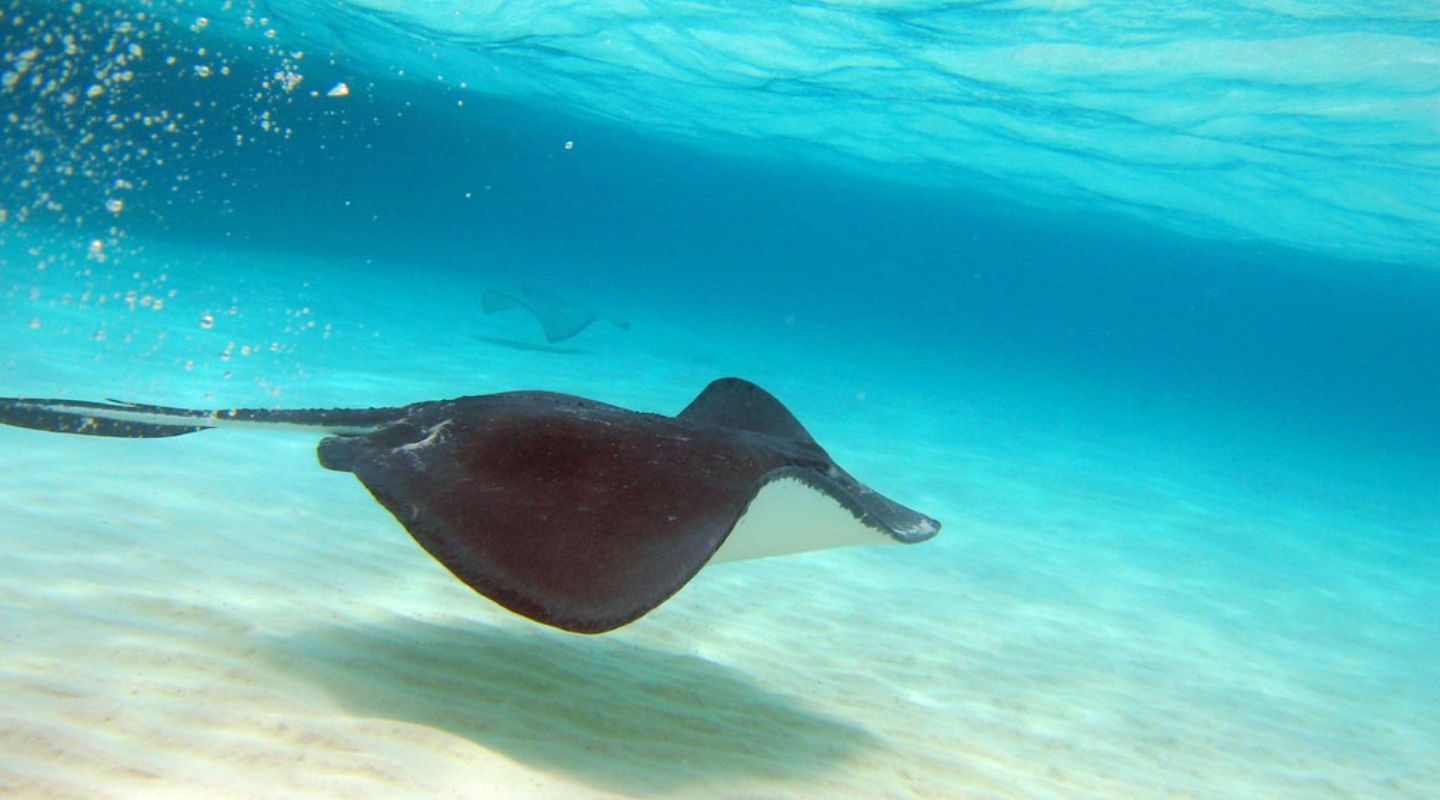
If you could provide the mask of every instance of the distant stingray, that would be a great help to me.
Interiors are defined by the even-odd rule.
[[[629,322],[606,317],[551,293],[524,285],[517,291],[512,292],[486,288],[482,295],[482,308],[486,315],[516,307],[522,307],[531,313],[540,323],[546,339],[552,343],[573,337],[594,322],[604,320],[622,329],[629,330]]]
[[[708,562],[746,559],[851,545],[922,542],[938,533],[940,523],[872,491],[838,466],[780,402],[755,384],[729,377],[712,383],[675,417],[638,412],[566,394],[522,390],[386,408],[204,411],[116,402],[0,398],[0,423],[53,432],[136,438],[170,437],[218,427],[290,429],[327,435],[317,449],[322,467],[353,473],[427,551],[470,587],[518,614],[555,627],[588,634],[607,631],[636,620],[676,592]]]

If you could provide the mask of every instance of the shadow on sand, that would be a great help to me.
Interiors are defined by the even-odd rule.
[[[524,352],[538,352],[567,355],[587,355],[590,351],[575,346],[528,342],[500,337],[478,335],[474,338],[491,345],[498,346]]]
[[[518,631],[481,626],[452,627],[399,618],[379,625],[325,627],[269,642],[269,655],[286,671],[319,684],[349,711],[362,716],[387,718],[441,729],[540,769],[565,773],[600,788],[629,793],[666,793],[696,783],[752,778],[801,782],[829,771],[858,752],[880,746],[878,739],[862,728],[803,707],[793,699],[753,685],[744,674],[701,658],[638,646],[616,638],[579,637],[544,630]]]

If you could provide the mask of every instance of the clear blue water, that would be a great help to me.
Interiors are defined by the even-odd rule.
[[[587,333],[570,359],[644,359],[664,330],[666,354],[693,348],[692,369],[752,369],[757,380],[800,374],[869,400],[835,413],[867,436],[833,445],[890,473],[874,479],[947,523],[928,570],[987,583],[1021,568],[968,521],[1027,526],[1180,586],[1171,609],[1220,628],[1260,607],[1211,607],[1217,591],[1292,592],[1298,605],[1236,639],[1284,650],[1286,631],[1331,630],[1313,685],[1345,685],[1345,659],[1355,658],[1355,682],[1395,702],[1353,706],[1353,718],[1400,727],[1437,709],[1435,665],[1440,656],[1440,240],[1440,16],[1429,3],[652,3],[316,2],[7,4],[0,10],[5,86],[0,92],[0,193],[5,341],[0,393],[102,396],[118,390],[83,377],[92,364],[146,401],[401,403],[420,393],[556,387],[614,400],[658,397],[677,405],[695,386],[631,371],[606,384],[603,366],[486,368],[473,338],[437,341],[424,325],[406,342],[406,315],[470,323],[482,284],[528,282],[557,288],[635,322],[635,335]],[[237,365],[218,366],[188,317],[163,347],[146,324],[114,319],[103,347],[91,334],[101,310],[56,299],[99,285],[157,287],[147,252],[215,253],[215,262],[173,269],[206,314],[232,299],[260,320],[268,287],[288,316],[310,278],[355,302],[329,306],[336,329],[359,331],[383,307],[388,349],[371,357],[347,348],[287,350],[266,368],[286,378],[281,400]],[[1084,496],[1140,497],[1158,479],[1215,487],[1208,506],[1235,524],[1169,529],[1164,543],[1087,527]],[[967,488],[967,455],[1000,452],[1029,467],[1035,500]],[[1370,755],[1396,797],[1422,797],[1433,778],[1405,749]],[[1345,796],[1344,781],[1311,764],[1313,796]],[[364,398],[337,390],[357,363],[370,371]],[[1034,510],[1052,490],[1075,509],[1050,518]],[[945,481],[907,472],[905,452],[916,452]],[[1305,521],[1279,535],[1262,521],[1286,513]],[[1437,748],[1433,726],[1412,736],[1415,753]],[[835,400],[824,392],[798,401],[824,411]],[[100,241],[107,260],[84,256],[89,242]],[[1332,582],[1357,558],[1353,584]],[[1384,644],[1364,634],[1383,617]],[[519,385],[539,374],[566,385]]]

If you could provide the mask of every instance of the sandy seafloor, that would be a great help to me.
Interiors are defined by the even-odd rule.
[[[1381,457],[1250,434],[1265,424],[1172,412],[1130,427],[1097,412],[1094,425],[1071,425],[1041,398],[1071,397],[1084,410],[1084,389],[998,382],[964,371],[920,378],[877,357],[854,358],[726,329],[681,331],[658,310],[632,307],[632,331],[598,328],[554,350],[518,346],[537,340],[525,317],[475,314],[483,274],[471,285],[428,285],[402,263],[379,269],[264,252],[190,250],[160,241],[134,242],[125,263],[107,265],[109,303],[83,302],[74,243],[47,242],[40,252],[70,252],[47,270],[12,237],[0,321],[0,390],[19,393],[204,405],[374,405],[520,388],[566,390],[637,408],[674,413],[712,377],[743,374],[777,393],[856,476],[945,522],[941,537],[921,546],[842,551],[714,567],[640,622],[602,638],[563,634],[509,615],[450,577],[347,475],[319,469],[311,437],[217,431],[162,441],[102,440],[0,428],[0,795],[23,797],[357,797],[1432,798],[1440,796],[1437,504],[1421,474]],[[145,295],[167,298],[160,312],[143,305]]]

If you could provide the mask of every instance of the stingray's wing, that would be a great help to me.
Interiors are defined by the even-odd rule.
[[[758,385],[739,378],[722,378],[713,381],[677,415],[678,419],[700,425],[749,431],[814,449],[828,461],[828,455],[821,450],[811,434],[779,400]]]
[[[677,417],[696,424],[754,432],[810,459],[805,469],[795,466],[777,472],[771,480],[781,477],[800,483],[844,508],[862,525],[884,533],[896,542],[913,543],[932,538],[939,530],[939,522],[893,500],[863,484],[836,464],[792,413],[779,400],[759,386],[740,378],[724,378],[713,381]],[[806,503],[815,513],[792,511],[788,522],[761,547],[764,555],[872,542],[841,530],[848,526],[823,510],[825,504],[816,498],[802,501],[794,490],[783,493],[796,496],[792,504]],[[777,482],[765,486],[764,494],[780,494],[781,484]],[[736,543],[731,541],[724,556],[728,558]]]

